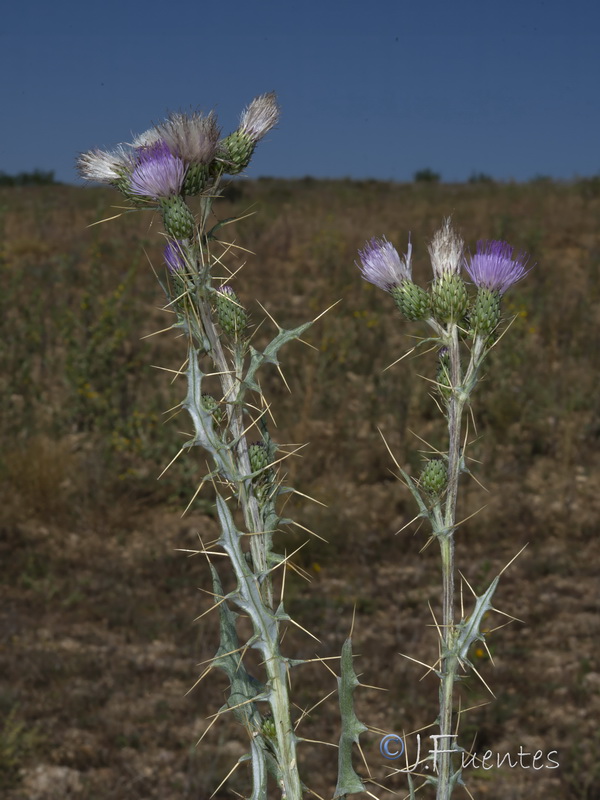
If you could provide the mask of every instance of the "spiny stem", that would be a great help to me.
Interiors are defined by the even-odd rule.
[[[448,482],[444,513],[444,529],[438,535],[441,550],[442,568],[442,648],[439,725],[440,729],[440,753],[438,759],[438,769],[437,800],[449,800],[452,792],[451,782],[452,762],[451,756],[452,742],[451,738],[453,705],[453,688],[457,666],[457,662],[453,646],[455,635],[454,624],[454,538],[456,507],[460,469],[461,423],[465,397],[462,382],[458,329],[456,324],[452,323],[448,332],[448,346],[450,366],[451,395],[448,406],[448,428],[449,436],[448,459]]]

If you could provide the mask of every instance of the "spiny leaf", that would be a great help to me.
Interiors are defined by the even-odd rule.
[[[481,625],[484,614],[492,608],[492,598],[498,584],[499,576],[497,576],[491,583],[487,590],[480,596],[476,598],[475,608],[469,617],[457,625],[458,636],[456,642],[456,653],[461,660],[467,660],[468,651],[474,641],[484,638],[481,632]]]
[[[359,721],[354,711],[353,697],[354,689],[360,683],[353,669],[351,640],[349,637],[343,645],[341,657],[341,677],[337,679],[338,683],[339,703],[342,722],[342,730],[339,742],[338,767],[338,778],[334,796],[334,800],[346,795],[364,791],[364,784],[352,766],[352,744],[358,743],[360,734],[368,729]]]

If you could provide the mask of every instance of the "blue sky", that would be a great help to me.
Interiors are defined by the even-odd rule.
[[[541,174],[563,179],[600,174],[600,4],[594,1],[518,0],[491,3],[484,0],[412,0],[253,2],[122,0],[34,2],[24,1],[4,9],[0,37],[3,123],[0,132],[0,170],[11,173],[38,168],[55,170],[58,180],[78,182],[73,165],[76,153],[97,146],[109,148],[161,120],[170,110],[216,109],[225,134],[236,126],[240,111],[257,94],[275,89],[282,107],[281,123],[258,148],[247,175],[341,177],[410,180],[416,170],[428,167],[440,172],[445,181],[463,181],[476,171],[501,179],[526,180]]]

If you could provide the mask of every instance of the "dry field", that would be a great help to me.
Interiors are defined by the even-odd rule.
[[[493,754],[544,753],[536,765],[464,770],[474,798],[596,800],[600,797],[600,668],[599,514],[600,510],[600,178],[566,185],[540,180],[529,184],[397,185],[374,182],[257,180],[235,184],[217,208],[220,218],[249,214],[222,234],[244,248],[229,252],[231,270],[246,262],[235,288],[257,324],[264,318],[256,297],[284,327],[301,323],[342,299],[306,336],[314,350],[296,343],[281,355],[290,394],[273,370],[264,387],[275,411],[277,441],[310,444],[286,463],[288,483],[327,506],[297,501],[289,514],[328,542],[292,529],[279,533],[281,551],[310,542],[294,559],[313,577],[310,584],[288,575],[286,609],[321,642],[290,628],[283,647],[293,657],[337,656],[356,612],[353,640],[362,682],[386,689],[357,691],[357,714],[368,726],[402,735],[434,723],[437,680],[400,653],[430,664],[438,655],[430,608],[439,613],[439,555],[415,524],[396,534],[415,514],[411,496],[394,477],[379,427],[400,463],[414,473],[420,468],[419,435],[442,448],[443,427],[422,375],[434,375],[434,354],[383,369],[405,352],[421,329],[400,319],[389,297],[362,281],[354,264],[357,249],[371,236],[384,234],[402,250],[411,230],[418,281],[428,281],[427,241],[448,213],[472,249],[478,238],[501,238],[529,252],[538,266],[506,296],[505,312],[515,322],[496,350],[475,396],[474,474],[480,482],[464,482],[459,516],[470,517],[457,536],[457,564],[475,590],[481,590],[526,543],[525,551],[502,576],[495,605],[519,620],[492,633],[490,651],[472,653],[478,670],[496,696],[473,677],[461,684],[461,745]],[[150,265],[162,270],[160,223],[151,212],[137,212],[91,228],[90,223],[115,214],[120,198],[108,190],[49,186],[0,189],[0,349],[3,410],[0,419],[0,794],[8,800],[207,799],[245,749],[245,732],[225,721],[212,727],[199,747],[194,746],[223,702],[224,676],[214,673],[187,693],[218,645],[217,621],[212,614],[194,621],[211,604],[208,565],[179,551],[218,535],[209,489],[182,518],[202,468],[202,454],[181,459],[157,482],[157,476],[178,450],[188,422],[163,413],[182,399],[184,386],[150,364],[176,369],[184,359],[182,342],[169,333],[143,338],[170,324]],[[306,782],[325,799],[331,796],[336,769],[334,748],[309,743],[300,747]],[[293,698],[306,709],[336,687],[331,673],[314,662],[293,673]],[[380,735],[368,732],[361,741],[373,778],[398,794],[370,787],[381,798],[406,795],[406,781],[393,777],[379,750]],[[334,742],[339,734],[335,695],[315,709],[299,730],[306,738]],[[215,796],[223,800],[248,790],[243,766]],[[489,628],[502,626],[507,618],[492,614]]]

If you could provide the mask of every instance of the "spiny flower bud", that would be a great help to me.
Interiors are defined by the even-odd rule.
[[[211,394],[203,394],[201,399],[203,408],[211,414],[214,420],[217,425],[221,424],[225,418],[225,414],[218,402]]]
[[[275,94],[271,92],[255,98],[243,112],[240,119],[240,127],[219,143],[219,159],[223,164],[224,171],[229,174],[237,174],[247,167],[249,163],[257,143],[277,123],[279,116],[279,107],[277,103]]]
[[[437,458],[429,461],[423,469],[420,478],[420,485],[426,491],[435,499],[439,498],[442,494],[446,487],[448,478],[447,473],[447,468],[445,462],[441,459]]]
[[[267,496],[274,479],[274,469],[268,468],[272,461],[267,447],[263,441],[251,444],[248,449],[248,453],[252,472],[262,471],[253,478],[253,484],[256,495],[259,501],[264,500]]]
[[[252,472],[256,472],[263,469],[268,466],[271,462],[267,448],[264,442],[260,441],[251,444],[248,449],[249,456]]]
[[[434,280],[431,291],[431,303],[434,314],[438,321],[444,323],[458,323],[463,319],[468,307],[469,298],[465,284],[459,275],[448,271]]]
[[[276,739],[276,727],[273,719],[269,717],[265,717],[262,721],[261,727],[261,731],[263,735],[269,739]]]
[[[499,324],[501,315],[500,302],[501,295],[499,291],[484,288],[480,288],[477,293],[473,306],[469,312],[470,334],[487,338],[491,336]]]
[[[471,335],[491,336],[500,321],[500,300],[505,291],[527,274],[527,257],[525,253],[520,253],[513,259],[513,248],[504,241],[478,241],[476,253],[464,261],[465,269],[479,290],[469,315]]]
[[[410,280],[403,280],[400,285],[392,288],[391,293],[398,308],[405,318],[411,321],[417,321],[426,318],[430,313],[430,300],[428,294],[420,287]]]
[[[189,239],[193,237],[195,229],[195,219],[185,201],[181,195],[174,195],[159,199],[165,229],[169,235],[176,239]]]
[[[455,233],[450,224],[450,218],[447,218],[440,229],[435,233],[429,248],[434,277],[431,301],[433,311],[436,318],[443,323],[461,321],[468,307],[468,296],[466,288],[459,274],[464,244],[461,238]]]
[[[186,271],[188,267],[185,254],[185,242],[176,240],[169,240],[164,249],[164,259],[169,272],[172,274]]]
[[[242,337],[247,326],[247,318],[246,311],[240,303],[235,291],[229,286],[223,285],[217,289],[215,303],[218,320],[220,325],[224,331],[238,339]]]

